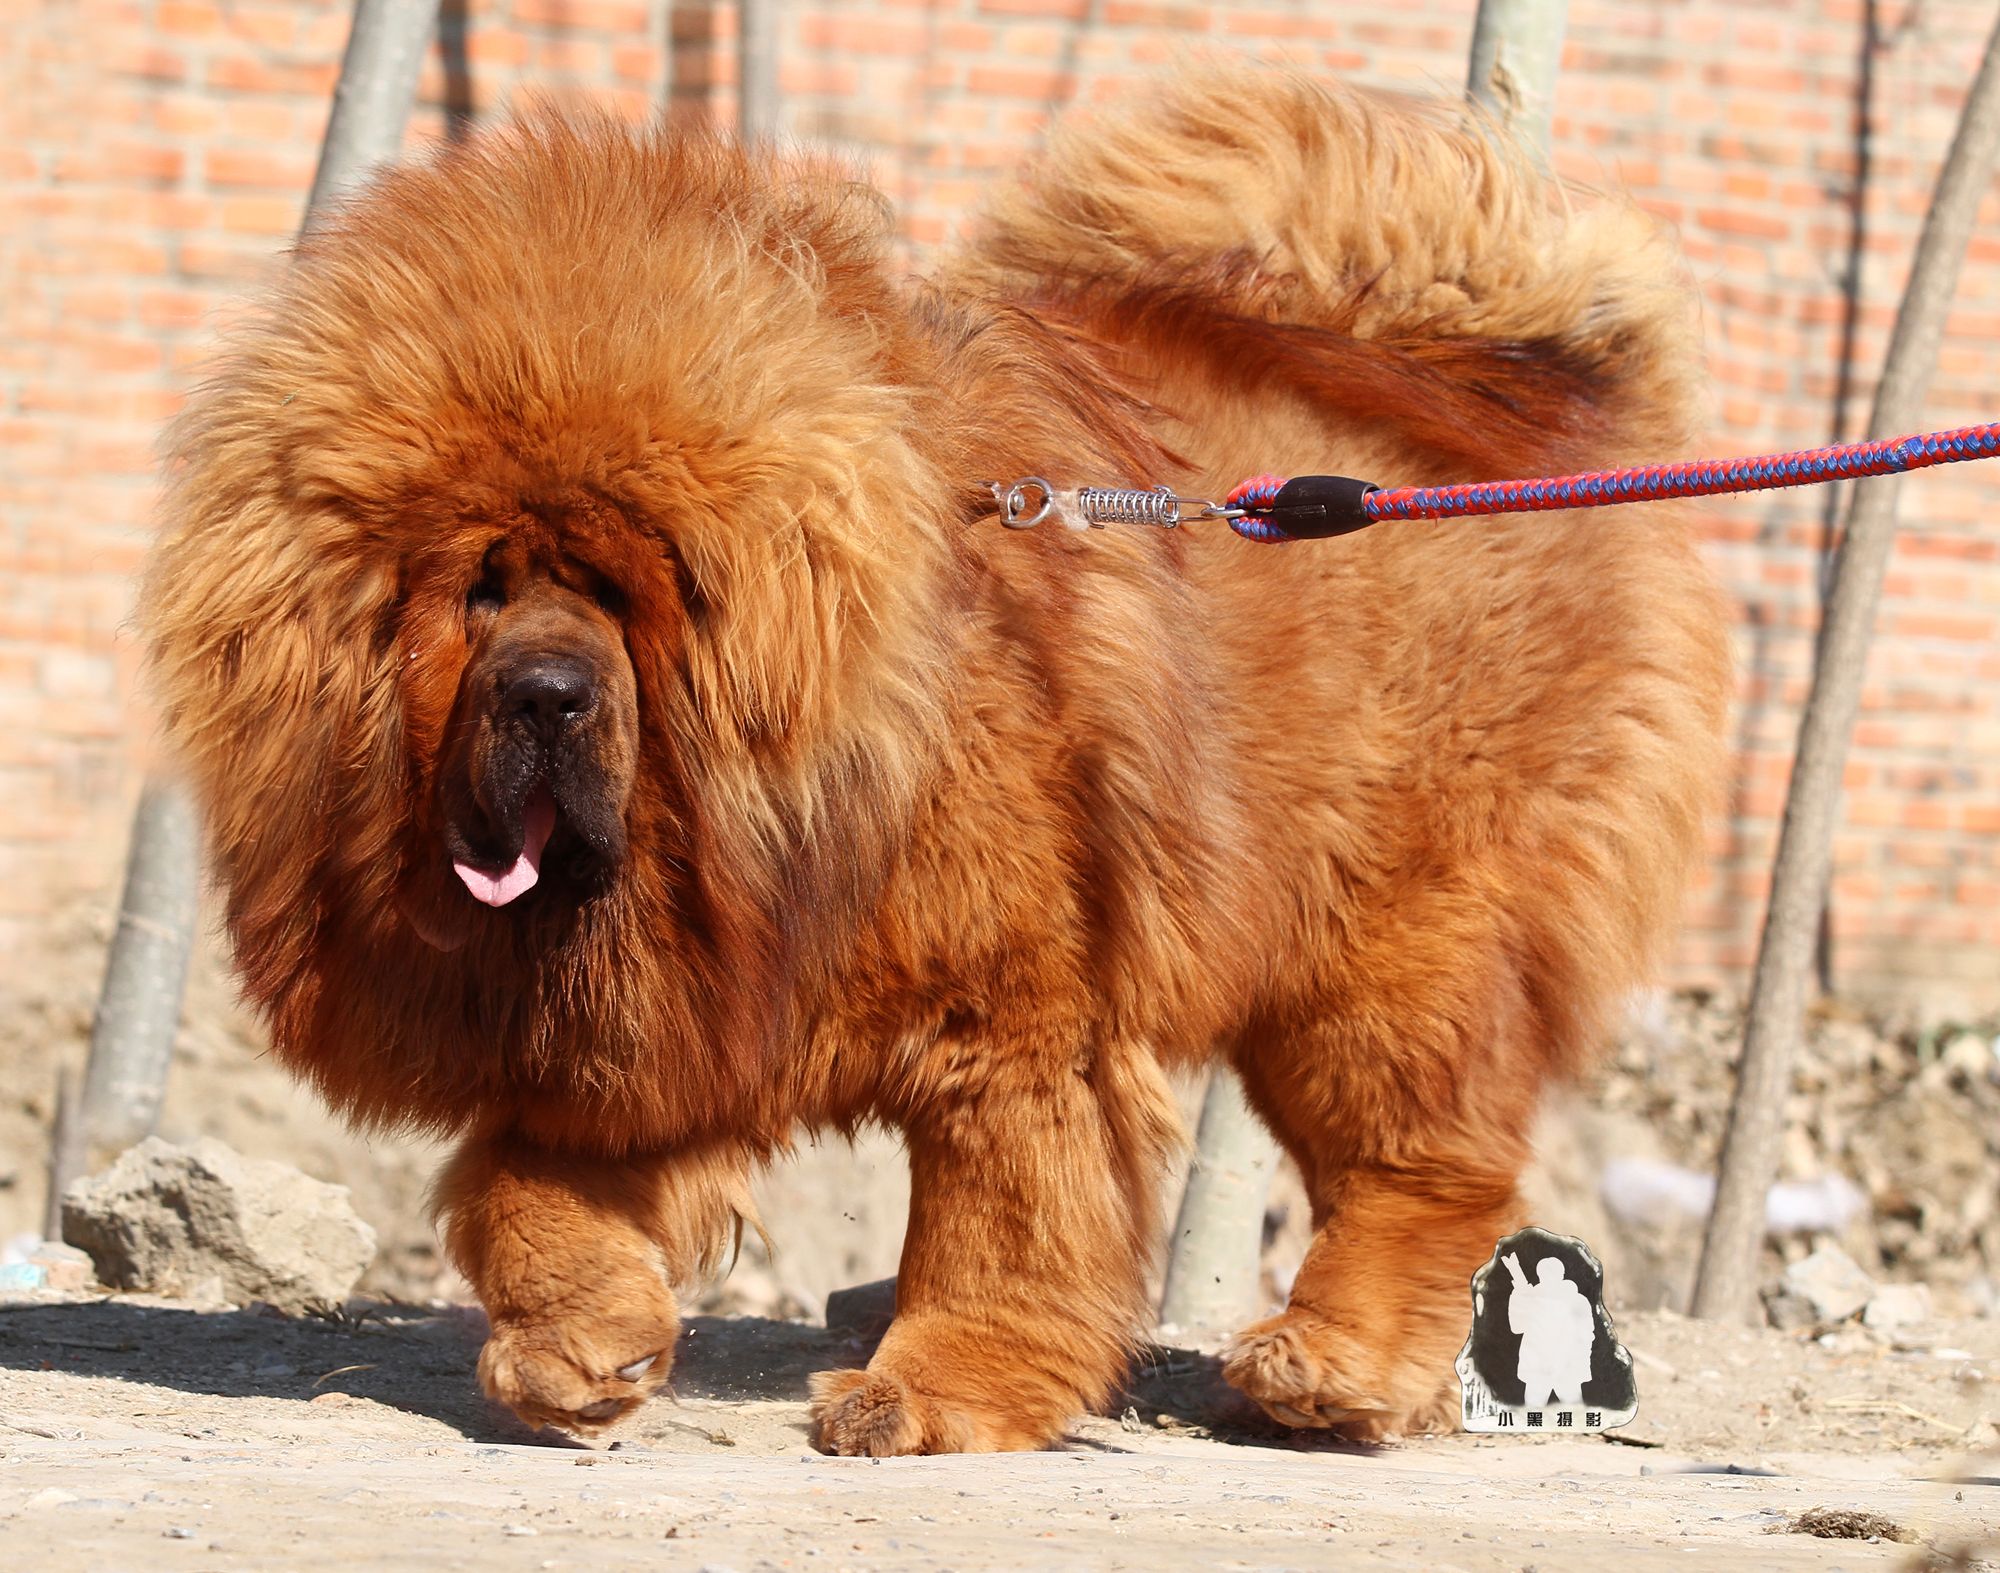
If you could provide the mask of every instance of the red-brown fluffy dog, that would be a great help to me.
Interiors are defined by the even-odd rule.
[[[915,1183],[894,1323],[870,1364],[815,1383],[821,1445],[867,1455],[1041,1446],[1112,1390],[1137,1329],[1162,1163],[1179,1136],[1167,1072],[1225,1059],[1304,1173],[1319,1227],[1286,1310],[1240,1334],[1227,1375],[1281,1420],[1375,1435],[1443,1420],[1472,1270],[1517,1220],[1515,1183],[1539,1091],[1578,1060],[1666,936],[1700,839],[1725,697],[1719,606],[1675,517],[1646,509],[1382,527],[1338,541],[1265,547],[1222,527],[1003,530],[982,481],[1167,484],[1210,495],[1257,471],[1433,483],[1668,456],[1685,437],[1696,362],[1690,309],[1670,247],[1631,207],[1552,191],[1448,111],[1217,67],[1059,137],[933,283],[899,281],[880,199],[829,163],[551,116],[529,120],[385,177],[311,236],[176,429],[168,525],[144,597],[168,724],[199,790],[241,969],[285,1059],[356,1120],[454,1131],[464,1142],[440,1184],[449,1248],[491,1313],[481,1380],[526,1419],[596,1430],[664,1384],[678,1327],[671,1285],[702,1270],[747,1214],[746,1174],[805,1128],[886,1122],[906,1137]]]

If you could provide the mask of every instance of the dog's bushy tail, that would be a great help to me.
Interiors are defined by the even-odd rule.
[[[1669,457],[1687,442],[1698,407],[1698,344],[1686,273],[1661,225],[1629,203],[1553,184],[1499,136],[1458,109],[1319,83],[1293,71],[1208,61],[1154,91],[1062,124],[1045,152],[991,198],[957,268],[977,288],[1090,322],[1106,335],[1275,379],[1332,410],[1396,425],[1403,440],[1505,472]]]

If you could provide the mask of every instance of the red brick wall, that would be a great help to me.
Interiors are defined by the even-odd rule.
[[[347,24],[346,0],[9,0],[0,45],[0,662],[0,956],[52,901],[113,886],[143,754],[126,617],[151,494],[151,446],[217,313],[296,228]],[[1865,411],[1921,213],[1992,13],[1972,0],[1573,0],[1555,140],[1558,167],[1584,181],[1621,183],[1678,227],[1702,285],[1716,384],[1712,452],[1807,444],[1854,432]],[[788,0],[781,30],[786,130],[850,149],[894,198],[916,249],[946,239],[987,180],[1030,148],[1062,102],[1112,93],[1188,46],[1252,52],[1358,80],[1453,93],[1462,79],[1472,0],[1214,0]],[[1988,512],[2000,485],[1991,465],[1912,477],[1849,780],[1834,906],[1837,972],[1848,986],[1921,985],[1935,999],[2000,996],[2000,573]],[[1752,953],[1813,635],[1828,495],[1804,491],[1710,510],[1711,557],[1739,606],[1738,774],[1680,958],[1683,975],[1739,975]],[[675,0],[448,0],[416,135],[487,115],[530,85],[727,121],[734,109],[734,8]],[[1991,418],[2000,367],[2000,204],[1983,213],[1929,412],[1937,425]]]

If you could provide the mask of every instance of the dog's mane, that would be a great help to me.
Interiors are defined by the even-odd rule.
[[[247,991],[270,1013],[278,1049],[356,1116],[450,1124],[543,1083],[580,1089],[588,1102],[644,1095],[629,1070],[641,1054],[668,1067],[655,1109],[628,1110],[625,1127],[655,1130],[756,1077],[782,1001],[815,963],[817,921],[853,905],[920,777],[945,617],[944,487],[919,409],[930,350],[908,326],[887,265],[887,228],[879,198],[832,161],[744,152],[718,139],[633,133],[602,118],[545,113],[389,174],[317,227],[246,319],[173,430],[165,529],[144,598],[164,718],[209,808],[208,837]],[[647,752],[633,815],[641,850],[612,894],[573,919],[507,914],[448,956],[417,945],[404,918],[412,867],[440,859],[420,820],[426,758],[463,660],[454,604],[435,593],[515,519],[562,515],[625,576]],[[823,824],[834,799],[873,823]]]
[[[952,542],[991,507],[976,478],[1058,452],[1084,468],[1171,465],[1146,428],[1144,403],[1113,385],[1093,344],[1013,308],[897,284],[881,200],[837,162],[546,111],[385,175],[318,225],[250,312],[172,430],[165,526],[143,599],[164,721],[209,810],[207,837],[245,989],[270,1017],[277,1050],[357,1119],[451,1127],[476,1108],[501,1118],[525,1099],[578,1106],[566,1139],[664,1140],[772,1073],[768,1050],[796,1027],[893,858],[926,775],[949,680],[949,648],[978,572]],[[640,693],[644,764],[631,812],[634,854],[612,891],[577,914],[508,912],[447,955],[418,943],[408,918],[432,900],[442,858],[422,805],[463,657],[452,592],[509,523],[556,531],[620,572]]]

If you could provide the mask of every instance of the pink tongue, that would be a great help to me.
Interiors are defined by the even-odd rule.
[[[556,815],[555,803],[547,788],[537,786],[524,806],[523,815],[525,836],[523,849],[513,865],[496,876],[462,861],[454,861],[454,868],[473,896],[480,901],[495,908],[505,906],[537,884],[542,853],[553,831]]]

